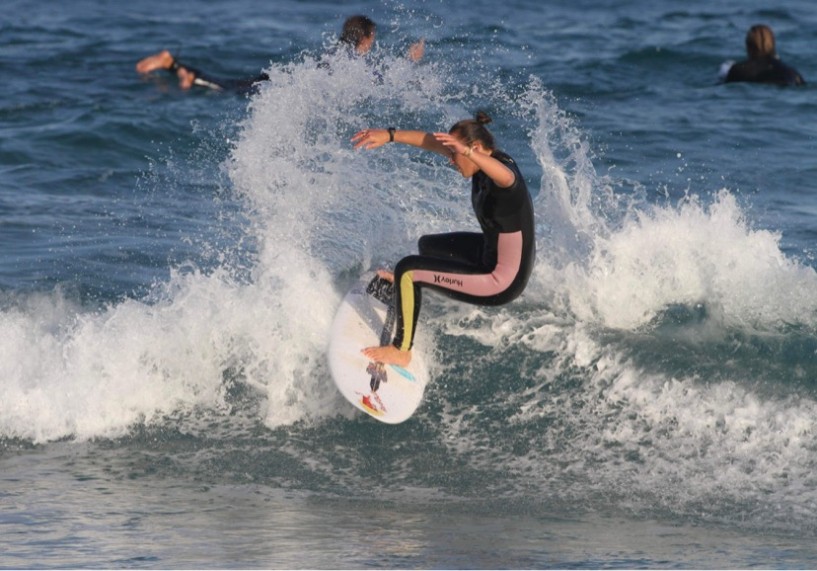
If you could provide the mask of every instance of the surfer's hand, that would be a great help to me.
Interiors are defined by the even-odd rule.
[[[421,38],[420,40],[415,43],[409,48],[408,55],[409,59],[414,62],[417,62],[422,59],[425,49],[425,38]]]
[[[365,129],[355,134],[351,139],[354,144],[354,149],[372,149],[377,148],[389,142],[390,139],[388,130],[384,129]]]
[[[452,153],[465,155],[470,157],[472,149],[462,143],[459,139],[448,133],[438,132],[433,134],[434,138],[448,149]]]

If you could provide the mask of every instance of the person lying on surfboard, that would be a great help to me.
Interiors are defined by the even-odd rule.
[[[218,91],[228,90],[243,93],[251,91],[261,82],[269,80],[269,75],[262,73],[249,79],[226,79],[214,78],[195,68],[180,62],[167,49],[142,59],[136,65],[137,72],[143,75],[157,70],[166,70],[176,75],[181,89],[188,90],[195,86],[205,87]],[[350,55],[362,56],[368,54],[374,45],[377,25],[367,16],[357,15],[346,18],[339,41],[339,46],[347,48]],[[418,61],[423,57],[425,44],[422,39],[410,47],[408,57],[413,61]]]
[[[514,160],[507,154],[497,149],[492,135],[485,126],[492,120],[486,113],[478,112],[474,119],[459,120],[447,133],[430,133],[412,130],[382,129],[364,129],[351,137],[355,149],[374,149],[390,143],[403,143],[447,156],[463,177],[472,179],[471,201],[482,232],[457,232],[422,236],[418,242],[419,254],[406,256],[397,263],[393,273],[385,270],[377,271],[380,278],[395,283],[393,301],[396,311],[396,331],[391,345],[365,348],[362,353],[374,361],[405,367],[410,362],[423,288],[432,289],[454,299],[477,305],[501,305],[516,299],[525,289],[535,262],[534,215],[532,201],[524,180]]]

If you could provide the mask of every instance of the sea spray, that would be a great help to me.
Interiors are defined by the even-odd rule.
[[[223,167],[244,210],[242,226],[254,251],[207,268],[180,264],[144,298],[121,300],[100,308],[80,307],[57,293],[4,304],[0,328],[4,338],[3,435],[40,442],[69,437],[84,439],[124,436],[136,425],[204,432],[195,419],[216,416],[244,427],[243,414],[258,414],[271,440],[295,432],[271,457],[295,457],[313,468],[301,483],[362,489],[374,483],[399,497],[403,483],[436,495],[494,494],[522,504],[531,499],[634,511],[646,515],[705,513],[707,519],[738,517],[757,524],[770,513],[781,526],[793,514],[808,518],[812,512],[810,437],[814,403],[810,364],[814,272],[782,253],[777,233],[754,229],[734,194],[693,189],[679,204],[649,201],[612,177],[596,175],[593,151],[581,129],[539,81],[525,79],[502,87],[493,82],[464,94],[440,66],[416,66],[388,57],[370,62],[338,58],[323,67],[318,57],[269,68],[270,80],[252,100]],[[511,140],[536,200],[538,263],[525,295],[506,307],[484,308],[459,304],[431,294],[425,297],[417,346],[437,360],[426,400],[409,425],[380,435],[379,454],[397,466],[386,481],[370,474],[365,460],[347,460],[342,479],[331,480],[339,458],[365,458],[372,426],[353,421],[328,379],[324,356],[328,327],[343,290],[366,268],[390,264],[413,250],[420,234],[476,227],[467,203],[469,185],[445,161],[399,145],[356,152],[348,139],[360,128],[396,125],[438,130],[484,106],[501,109],[494,129],[501,141]],[[264,478],[271,465],[252,462],[255,441],[241,456],[249,478]],[[232,396],[236,384],[245,387],[257,405],[243,410]],[[754,368],[749,349],[762,347],[766,366]],[[400,452],[412,447],[417,451],[408,462]],[[239,446],[221,431],[227,449]],[[723,495],[736,482],[740,492]]]

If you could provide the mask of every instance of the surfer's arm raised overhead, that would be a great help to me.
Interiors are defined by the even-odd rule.
[[[515,173],[500,161],[492,156],[492,150],[486,149],[480,141],[473,141],[468,144],[456,137],[448,133],[431,133],[413,130],[399,130],[392,128],[387,129],[365,129],[355,134],[351,139],[355,149],[374,149],[389,143],[401,143],[417,147],[437,153],[446,157],[453,163],[464,176],[471,177],[475,172],[482,171],[501,188],[511,187],[515,181]],[[465,157],[473,166],[458,163],[458,156]]]

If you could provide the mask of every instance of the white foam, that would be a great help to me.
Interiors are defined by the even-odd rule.
[[[3,355],[0,371],[4,380],[0,388],[0,434],[42,441],[70,436],[80,439],[124,434],[135,422],[152,422],[176,411],[203,407],[227,412],[225,371],[233,370],[237,378],[265,391],[268,401],[267,423],[272,426],[290,423],[313,414],[325,414],[328,408],[315,403],[334,396],[315,380],[303,378],[306,373],[320,371],[324,345],[323,333],[335,302],[327,281],[322,288],[305,287],[296,279],[279,289],[266,283],[239,285],[222,272],[207,276],[194,272],[175,273],[159,300],[150,304],[132,299],[98,312],[87,312],[69,303],[60,295],[33,298],[0,314],[0,333]]]
[[[311,59],[268,70],[272,79],[250,105],[250,111],[226,166],[236,192],[246,201],[252,239],[259,245],[249,279],[235,279],[228,259],[223,267],[206,275],[191,267],[174,269],[167,283],[157,284],[144,300],[127,300],[96,311],[74,305],[58,292],[10,303],[0,314],[2,349],[0,397],[0,435],[42,441],[68,437],[82,439],[123,435],[134,423],[162,421],[163,416],[198,408],[229,414],[228,383],[241,382],[255,388],[266,404],[263,421],[271,427],[338,414],[340,398],[329,380],[325,357],[328,327],[340,299],[338,274],[362,271],[375,255],[393,260],[387,248],[373,253],[371,245],[386,242],[397,252],[409,238],[405,222],[390,227],[383,219],[407,216],[421,222],[416,204],[403,196],[401,177],[372,182],[382,171],[382,154],[355,153],[348,137],[371,120],[361,113],[376,92],[382,110],[393,104],[393,93],[407,93],[399,103],[401,111],[421,102],[403,87],[421,69],[396,59],[378,75],[363,61],[337,57],[325,69]],[[436,89],[440,83],[431,72],[425,88]],[[406,177],[422,187],[422,176]]]
[[[228,412],[227,382],[243,382],[257,389],[266,403],[263,420],[271,427],[335,415],[344,408],[328,380],[324,355],[330,322],[344,286],[370,265],[391,264],[415,248],[416,237],[424,233],[477,227],[467,204],[469,185],[442,160],[426,160],[416,150],[394,145],[366,152],[353,151],[349,138],[356,130],[413,120],[412,128],[441,129],[470,114],[479,96],[494,97],[509,107],[541,167],[541,189],[536,189],[539,260],[524,298],[505,308],[478,308],[428,299],[420,345],[432,346],[435,332],[471,337],[500,351],[504,343],[522,344],[533,353],[554,354],[555,370],[539,370],[544,385],[571,368],[585,368],[642,408],[674,382],[689,385],[691,379],[650,378],[598,343],[593,333],[597,327],[631,331],[647,325],[668,306],[703,304],[726,325],[772,328],[789,322],[811,324],[817,303],[814,271],[783,255],[776,233],[752,228],[733,194],[722,190],[708,204],[694,197],[678,205],[650,206],[614,195],[612,182],[595,176],[591,152],[583,137],[537,79],[521,95],[455,92],[446,70],[393,58],[373,64],[339,57],[323,68],[313,58],[268,70],[271,79],[251,101],[246,121],[225,165],[235,192],[245,201],[252,239],[259,245],[249,279],[235,279],[228,263],[208,275],[191,268],[179,268],[145,300],[128,300],[95,312],[73,305],[60,294],[23,299],[0,312],[0,375],[0,435],[43,441],[69,436],[84,438],[124,434],[133,423],[158,421],[166,414],[198,407]],[[727,408],[750,398],[748,394],[721,403]],[[520,408],[534,415],[538,407],[523,401]],[[675,397],[694,411],[701,405]],[[777,403],[761,403],[772,416]],[[628,431],[626,421],[609,433]]]
[[[565,275],[571,309],[581,321],[597,321],[605,326],[629,330],[647,324],[669,306],[703,304],[713,316],[727,325],[766,329],[797,322],[813,325],[813,311],[817,306],[817,276],[813,270],[786,256],[781,250],[779,234],[750,227],[733,194],[721,190],[709,206],[696,199],[689,199],[676,206],[649,207],[634,213],[621,228],[605,236],[598,236],[586,267],[575,266]]]
[[[672,307],[703,308],[704,324],[696,323],[690,334],[706,359],[708,342],[724,342],[732,331],[747,335],[784,335],[792,325],[813,331],[817,306],[817,277],[814,270],[782,251],[779,233],[754,227],[736,196],[724,189],[710,195],[705,188],[676,204],[649,204],[638,195],[610,196],[615,181],[597,178],[581,135],[545,92],[527,94],[534,121],[532,144],[543,169],[541,193],[536,202],[540,227],[537,268],[523,297],[504,308],[476,308],[450,303],[433,325],[448,335],[469,337],[487,348],[479,369],[506,371],[507,347],[526,346],[530,361],[539,353],[543,366],[536,370],[519,363],[519,390],[505,391],[481,404],[447,402],[442,429],[451,448],[478,466],[501,466],[522,477],[525,485],[540,486],[544,496],[587,498],[592,492],[611,499],[621,494],[634,510],[666,509],[698,516],[701,502],[720,502],[746,510],[734,515],[765,526],[780,512],[779,525],[794,514],[803,522],[817,514],[817,499],[811,476],[814,399],[788,390],[785,365],[755,372],[752,379],[740,377],[740,366],[703,379],[694,370],[669,372],[657,354],[653,362],[634,359],[631,349],[649,336],[657,318]],[[526,444],[527,453],[518,456],[492,444],[497,432]],[[502,427],[490,419],[497,400],[502,401]],[[712,509],[708,512],[729,518],[733,511]]]

